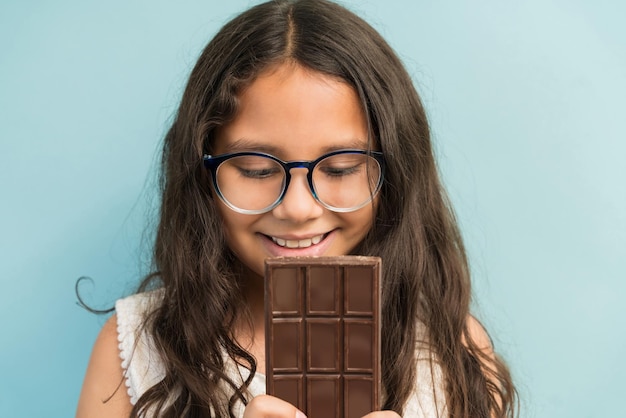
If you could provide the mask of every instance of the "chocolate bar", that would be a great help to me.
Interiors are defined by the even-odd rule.
[[[339,257],[291,257],[267,259],[265,277],[266,365],[266,389],[267,393],[292,403],[310,418],[359,418],[380,408],[380,292],[381,260],[377,257],[343,256]]]

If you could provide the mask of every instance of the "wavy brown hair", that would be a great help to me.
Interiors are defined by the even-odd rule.
[[[233,405],[247,402],[245,394],[256,368],[255,359],[235,341],[232,328],[235,320],[246,312],[242,296],[241,265],[226,244],[218,211],[210,190],[208,174],[203,167],[202,155],[210,152],[215,130],[235,117],[238,106],[237,94],[268,67],[288,61],[342,80],[356,90],[368,119],[372,145],[383,151],[386,169],[374,226],[354,253],[381,256],[384,262],[382,302],[382,381],[385,391],[384,408],[401,412],[416,384],[415,352],[417,344],[426,344],[443,371],[449,417],[510,417],[516,415],[516,394],[509,372],[500,359],[491,359],[472,339],[468,329],[470,286],[468,263],[458,228],[438,176],[425,112],[409,75],[391,48],[371,26],[339,5],[323,0],[277,0],[257,5],[227,23],[205,48],[192,71],[173,124],[165,137],[162,161],[162,202],[154,252],[155,272],[144,280],[139,290],[156,286],[164,288],[162,304],[144,321],[165,364],[165,378],[142,395],[132,411],[133,418],[149,411],[160,411],[163,417],[233,416]],[[224,372],[224,353],[253,372],[243,385],[231,380]],[[428,330],[424,337],[418,330],[419,322]]]

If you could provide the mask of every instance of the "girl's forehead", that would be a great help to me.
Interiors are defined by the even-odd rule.
[[[223,153],[254,149],[272,149],[286,159],[288,154],[299,154],[293,158],[313,158],[330,149],[353,148],[367,148],[368,136],[367,122],[357,93],[350,85],[333,77],[308,69],[296,64],[284,64],[268,69],[262,73],[238,95],[238,110],[233,120],[217,131],[215,142],[215,153]]]
[[[299,64],[288,61],[268,68],[262,72],[247,86],[237,95],[240,102],[240,112],[245,111],[245,105],[254,106],[263,105],[261,110],[269,110],[275,106],[271,106],[271,101],[275,99],[280,101],[301,102],[307,101],[311,104],[325,105],[342,100],[346,104],[351,101],[358,105],[359,101],[357,93],[350,85],[343,80],[303,66]]]

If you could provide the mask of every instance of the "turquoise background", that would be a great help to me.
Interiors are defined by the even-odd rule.
[[[626,291],[626,126],[624,120],[626,89],[626,3],[619,0],[352,1],[344,2],[379,29],[401,56],[417,83],[429,113],[443,177],[457,211],[471,257],[478,315],[490,329],[497,347],[510,364],[522,397],[522,416],[548,418],[607,417],[623,414],[626,339],[623,302]],[[75,304],[74,283],[82,274],[94,278],[81,289],[87,301],[96,307],[109,307],[117,297],[131,292],[146,269],[159,144],[178,102],[186,78],[203,45],[224,21],[255,2],[245,1],[16,1],[0,2],[0,306],[0,417],[73,416],[93,340],[105,319],[82,310]]]

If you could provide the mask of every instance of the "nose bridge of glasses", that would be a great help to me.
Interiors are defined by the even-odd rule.
[[[291,172],[292,169],[296,168],[300,168],[307,169],[307,171],[310,171],[312,164],[313,166],[312,162],[308,161],[292,161],[284,163],[285,168],[287,172]]]
[[[289,180],[291,180],[292,174],[292,169],[301,169],[304,171],[302,173],[305,177],[305,182],[311,193],[314,194],[311,182],[311,174],[312,168],[314,164],[310,161],[291,161],[289,162],[283,163],[284,168],[287,175],[287,179],[285,183],[285,194],[289,185],[293,183]]]

